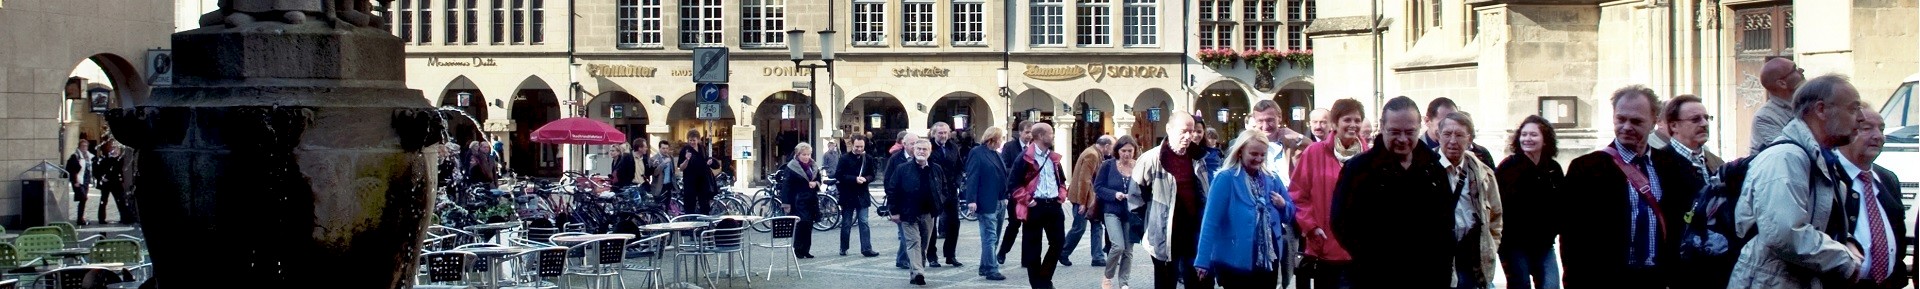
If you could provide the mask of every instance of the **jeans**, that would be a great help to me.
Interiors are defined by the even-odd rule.
[[[1507,282],[1507,288],[1522,289],[1538,288],[1543,289],[1557,289],[1561,287],[1556,254],[1551,245],[1540,249],[1522,249],[1510,247],[1503,247],[1499,249],[1499,255]]]
[[[1073,204],[1073,221],[1071,229],[1067,232],[1066,241],[1063,245],[1063,249],[1059,258],[1068,260],[1086,232],[1090,223],[1092,228],[1092,235],[1089,245],[1092,257],[1095,262],[1104,262],[1105,256],[1104,225],[1100,218],[1103,214],[1099,212],[1091,212],[1093,218],[1090,219],[1088,214],[1079,213],[1085,206],[1078,204]]]
[[[981,256],[979,268],[979,274],[985,275],[999,272],[1000,264],[995,250],[999,239],[994,237],[1000,235],[1000,227],[1005,215],[1004,210],[980,210],[978,213],[978,222],[980,230],[981,250]]]
[[[1104,217],[1105,223],[1114,225],[1112,229],[1106,230],[1107,240],[1111,240],[1112,244],[1107,249],[1105,260],[1107,264],[1103,278],[1113,280],[1115,288],[1127,286],[1127,281],[1130,277],[1130,268],[1133,242],[1130,237],[1132,232],[1127,217],[1110,214],[1099,214]]]
[[[843,208],[840,212],[841,223],[840,234],[840,251],[844,254],[849,248],[851,244],[849,241],[852,231],[857,227],[859,234],[859,242],[862,253],[874,252],[871,243],[871,238],[870,225],[868,222],[870,207],[861,207],[859,208]]]
[[[1064,239],[1062,228],[1065,218],[1059,201],[1036,200],[1035,205],[1028,210],[1027,224],[1024,225],[1022,253],[1023,263],[1028,266],[1030,287],[1037,289],[1053,289],[1053,278]],[[1043,239],[1046,243],[1043,250],[1042,244]]]

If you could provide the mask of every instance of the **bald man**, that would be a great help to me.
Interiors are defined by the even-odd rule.
[[[1781,135],[1782,128],[1799,114],[1793,110],[1792,94],[1805,81],[1802,69],[1793,61],[1784,57],[1770,57],[1766,62],[1760,74],[1760,81],[1767,94],[1767,105],[1755,116],[1750,134],[1750,155],[1755,155],[1768,144]]]

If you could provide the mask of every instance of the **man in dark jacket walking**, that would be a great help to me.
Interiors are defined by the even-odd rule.
[[[1663,267],[1674,263],[1675,249],[1685,224],[1684,218],[1703,183],[1690,162],[1676,151],[1650,148],[1646,139],[1657,120],[1660,102],[1652,90],[1637,85],[1616,90],[1610,100],[1614,113],[1615,141],[1609,142],[1606,148],[1578,157],[1571,162],[1566,178],[1566,217],[1561,240],[1565,284],[1578,284],[1592,288],[1663,288],[1669,285],[1667,278],[1671,270]],[[1621,167],[1632,167],[1631,176]]]
[[[1435,152],[1419,145],[1420,118],[1416,103],[1403,95],[1387,102],[1381,115],[1381,133],[1371,149],[1348,160],[1337,181],[1332,219],[1335,235],[1352,256],[1350,279],[1354,288],[1448,288],[1453,284],[1454,223],[1455,195],[1449,190],[1453,187]]]
[[[965,169],[965,187],[962,191],[963,197],[970,202],[968,209],[974,211],[978,218],[981,240],[981,263],[978,274],[990,280],[1005,280],[999,270],[1000,260],[995,252],[1001,223],[1006,215],[1001,203],[1008,198],[1006,187],[1008,168],[1001,160],[994,149],[1000,146],[1004,138],[1001,128],[988,128],[981,137],[982,143],[971,150]]]
[[[942,243],[940,251],[946,260],[945,265],[957,267],[962,265],[955,256],[960,221],[958,213],[958,187],[949,185],[941,191],[936,191],[937,220],[935,239],[930,243]],[[931,129],[932,150],[929,161],[951,173],[943,175],[941,182],[947,184],[956,184],[960,179],[960,173],[965,163],[960,144],[955,141],[951,127],[943,122],[936,122]],[[928,260],[934,267],[938,267],[939,262],[935,255],[934,246],[928,246]]]
[[[917,161],[913,146],[920,139],[915,135],[909,132],[901,131],[897,137],[898,143],[904,148],[888,156],[886,167],[891,168],[887,173],[889,178],[886,183],[891,184],[894,174],[892,170]],[[909,269],[914,267],[909,263],[908,253],[920,254],[923,260],[932,256],[926,252],[924,246],[919,250],[907,251],[908,232],[904,226],[897,228],[897,240],[900,244],[896,257],[896,268]],[[888,209],[889,216],[898,213],[897,207],[889,196]],[[938,213],[934,211],[929,213]],[[918,264],[922,266],[927,264]],[[929,146],[929,154],[931,149]]]
[[[880,255],[872,249],[870,227],[867,221],[871,203],[869,188],[870,183],[875,180],[878,169],[874,168],[870,160],[865,154],[868,139],[862,134],[855,134],[845,141],[849,145],[836,164],[835,177],[839,203],[842,207],[840,211],[841,222],[840,247],[840,255],[845,256],[851,244],[849,238],[852,231],[857,227],[861,252],[864,257],[874,257]]]
[[[931,216],[935,208],[933,192],[939,192],[944,187],[939,181],[945,173],[939,166],[931,164],[928,160],[932,145],[923,139],[910,142],[905,151],[911,151],[914,155],[914,160],[891,169],[886,184],[886,195],[892,214],[888,219],[897,223],[902,230],[903,243],[901,251],[911,272],[910,285],[925,285],[921,256],[928,239],[932,233],[928,226],[933,222]]]

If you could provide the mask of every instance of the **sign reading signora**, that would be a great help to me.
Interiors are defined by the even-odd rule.
[[[433,67],[478,67],[497,66],[497,64],[493,58],[484,58],[474,57],[467,61],[463,61],[443,60],[437,57],[430,57],[428,60],[428,66]]]
[[[1027,70],[1024,75],[1032,79],[1052,81],[1063,81],[1077,79],[1083,77],[1091,77],[1096,83],[1108,78],[1167,78],[1168,74],[1165,68],[1157,66],[1109,65],[1098,63],[1092,63],[1084,66],[1074,65],[1054,67],[1047,67],[1036,65],[1028,65]]]

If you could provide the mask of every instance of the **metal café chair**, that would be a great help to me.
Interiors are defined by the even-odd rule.
[[[784,256],[787,260],[785,268],[789,276],[798,271],[798,263],[793,241],[797,230],[803,230],[796,228],[799,220],[798,216],[783,216],[763,219],[755,223],[755,227],[767,227],[772,229],[766,242],[751,244],[755,247],[768,249],[774,255],[772,259],[777,260]],[[767,280],[771,280],[774,264],[768,263]],[[804,278],[803,272],[800,277]]]
[[[586,256],[578,266],[568,266],[570,272],[564,272],[565,276],[580,276],[594,279],[596,285],[602,280],[606,280],[608,285],[618,282],[622,284],[617,288],[625,288],[624,283],[619,276],[618,269],[624,266],[624,255],[628,238],[602,238],[566,247],[570,255],[576,252],[587,252]]]
[[[678,254],[680,262],[684,262],[688,257],[696,257],[695,271],[699,274],[704,274],[712,267],[707,258],[719,258],[722,254],[726,255],[729,269],[729,287],[732,283],[732,270],[739,259],[737,254],[744,253],[747,246],[745,241],[747,226],[742,225],[737,227],[708,229],[699,233],[698,244]],[[702,275],[708,282],[710,286],[718,282],[710,275]],[[751,278],[747,278],[747,282],[751,285]],[[687,268],[683,266],[679,268]]]
[[[17,284],[21,280],[17,279],[7,279],[9,280],[0,281],[0,289],[17,289]]]
[[[558,288],[557,282],[545,282],[549,277],[557,281],[563,275],[568,249],[567,247],[545,247],[507,256],[508,260],[516,260],[526,264],[522,273],[531,278],[527,285],[518,288]]]
[[[473,284],[468,277],[478,258],[474,253],[457,251],[438,251],[426,253],[421,256],[425,260],[427,281],[414,288],[465,288]]]
[[[77,238],[71,231],[67,231],[56,226],[41,226],[39,227],[32,227],[20,234],[20,236],[35,235],[49,235],[58,237],[62,243],[62,248],[79,242]]]
[[[58,289],[70,289],[101,288],[111,284],[123,282],[120,274],[104,267],[84,266],[75,266],[62,268],[42,273],[30,284],[30,288]]]
[[[659,262],[666,252],[665,239],[671,235],[670,233],[659,233],[627,244],[627,257],[637,257],[637,259],[627,261],[621,271],[626,272],[637,272],[648,275],[648,288],[659,288],[659,280],[662,268]]]
[[[16,238],[14,244],[23,258],[28,258],[43,259],[49,257],[49,253],[58,250],[64,249],[66,243],[59,236],[43,234],[27,234]]]
[[[676,238],[678,241],[677,247],[691,247],[698,246],[698,231],[683,231],[680,236]],[[685,214],[672,218],[670,222],[704,222],[713,218],[712,216],[701,214]]]
[[[143,246],[138,242],[133,240],[119,239],[109,239],[95,242],[90,249],[88,261],[95,263],[120,263],[123,267],[118,268],[127,273],[128,277],[134,279],[126,281],[140,281],[151,275],[151,265],[143,256]]]

